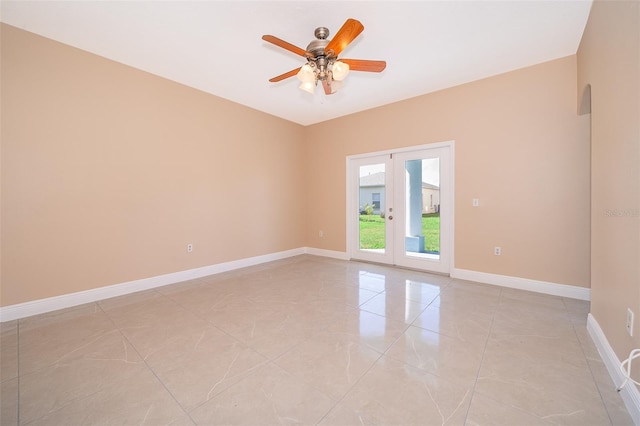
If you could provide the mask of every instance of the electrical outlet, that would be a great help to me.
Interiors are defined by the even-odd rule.
[[[501,247],[496,246],[495,248],[494,246],[494,255],[499,256],[501,255]]]
[[[323,232],[321,229],[319,232],[319,237],[323,238],[321,237],[323,237]]]
[[[634,313],[630,308],[629,308],[628,307],[627,314],[626,329],[629,336],[633,336]]]
[[[187,252],[190,253],[193,251],[193,245],[191,244],[187,244]]]

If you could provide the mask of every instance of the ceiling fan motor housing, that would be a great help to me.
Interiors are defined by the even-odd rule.
[[[322,81],[328,79],[329,75],[328,65],[332,62],[333,57],[332,52],[325,52],[325,47],[331,42],[327,38],[329,35],[329,30],[325,27],[319,27],[315,29],[314,33],[316,40],[311,41],[308,45],[306,49],[313,57],[308,59],[309,62],[316,66],[318,70],[317,79]]]
[[[317,39],[321,39],[322,40],[327,39],[329,35],[329,31],[328,28],[324,27],[319,27],[314,30],[314,35]]]
[[[315,40],[308,44],[306,51],[310,53],[315,57],[321,56],[325,56],[325,48],[330,40]]]

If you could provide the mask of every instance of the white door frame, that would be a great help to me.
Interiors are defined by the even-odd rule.
[[[451,199],[445,201],[448,205],[442,205],[441,209],[449,212],[448,223],[448,232],[442,233],[448,236],[447,241],[441,240],[441,253],[448,261],[443,270],[434,270],[428,269],[418,263],[408,265],[404,262],[400,262],[400,266],[408,266],[414,268],[428,270],[441,273],[450,274],[454,267],[454,212],[455,184],[454,180],[455,172],[455,141],[446,141],[402,148],[346,156],[347,183],[346,181],[346,223],[347,253],[348,259],[361,259],[363,256],[356,256],[358,249],[354,236],[357,232],[352,216],[354,211],[358,210],[357,201],[357,196],[354,192],[358,186],[353,180],[354,173],[353,168],[354,160],[365,159],[369,157],[387,156],[418,151],[442,148],[448,148],[449,157],[447,167],[443,169],[449,173],[446,177],[450,183],[449,193]],[[388,259],[386,256],[381,262],[388,263]],[[362,259],[374,261],[376,259]]]
[[[359,188],[359,179],[357,173],[361,166],[380,164],[385,164],[385,196],[384,210],[385,216],[385,245],[384,252],[360,250],[358,244],[354,244],[355,237],[347,231],[347,245],[351,244],[351,250],[348,250],[349,258],[387,264],[393,264],[394,260],[394,251],[393,247],[396,241],[392,238],[394,224],[393,220],[394,212],[388,210],[389,206],[393,206],[395,202],[394,185],[393,187],[394,177],[392,171],[392,166],[393,162],[390,154],[382,154],[380,155],[373,155],[353,157],[349,161],[347,178],[348,186],[352,188],[353,199],[351,201],[351,210],[347,210],[352,215],[358,210],[360,206],[354,202],[359,196],[359,194],[353,194],[353,189]],[[359,235],[359,229],[356,229],[352,223],[355,219],[347,215],[348,228]]]

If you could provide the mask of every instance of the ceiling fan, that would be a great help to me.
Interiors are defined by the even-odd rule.
[[[347,19],[343,25],[332,39],[328,40],[329,30],[324,27],[317,27],[314,32],[316,39],[310,42],[306,50],[291,44],[272,35],[264,35],[262,39],[307,59],[307,63],[300,67],[270,79],[269,82],[277,82],[296,75],[302,83],[299,88],[313,94],[315,87],[320,80],[326,95],[335,93],[340,87],[349,70],[355,71],[380,72],[386,68],[386,61],[378,61],[354,59],[338,59],[338,55],[364,30],[364,26],[358,21],[354,19]]]

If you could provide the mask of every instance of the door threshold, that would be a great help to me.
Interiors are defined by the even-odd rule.
[[[381,266],[410,271],[425,273],[446,277],[450,277],[450,273],[434,271],[412,267],[403,266],[403,265],[390,264],[379,262],[372,261],[353,258],[349,258],[348,261],[368,264]]]

